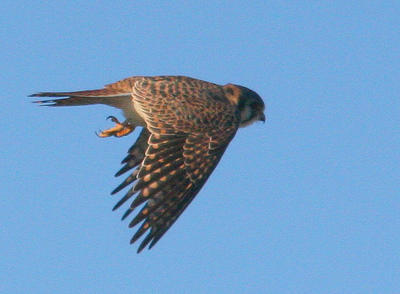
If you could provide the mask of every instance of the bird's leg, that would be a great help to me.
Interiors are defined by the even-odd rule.
[[[110,116],[106,118],[109,119],[116,124],[115,126],[109,129],[101,131],[98,134],[96,133],[99,137],[103,138],[112,136],[119,137],[125,136],[132,132],[135,128],[135,126],[127,121],[127,120],[121,123],[118,119],[113,116]]]

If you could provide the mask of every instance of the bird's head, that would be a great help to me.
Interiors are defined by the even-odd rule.
[[[228,84],[224,86],[225,95],[233,104],[237,105],[238,110],[240,114],[241,121],[240,122],[240,127],[244,127],[249,125],[256,121],[261,121],[265,122],[266,118],[264,113],[265,105],[261,97],[255,92],[245,87],[231,84]]]

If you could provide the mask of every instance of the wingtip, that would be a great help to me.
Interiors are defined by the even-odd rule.
[[[128,208],[125,212],[121,218],[121,221],[123,221],[131,214],[134,209]],[[129,223],[129,228],[131,228],[130,224]]]
[[[138,248],[136,253],[139,254],[141,253],[146,246],[142,247],[140,247]],[[152,248],[149,247],[146,249],[150,250]]]
[[[137,249],[136,253],[139,254],[142,252],[145,247],[141,246],[140,245]],[[134,242],[129,243],[132,245]]]
[[[143,246],[139,246],[139,248],[137,250],[137,254],[141,253],[142,251],[145,247],[146,246],[141,247]]]
[[[116,174],[115,172],[114,177],[118,177],[124,173],[122,170],[123,169],[119,170]]]
[[[132,238],[131,237],[130,244],[136,243],[135,242],[143,235],[144,232],[137,231]],[[138,253],[142,250],[139,251],[140,247],[139,246]]]
[[[126,180],[123,182],[112,191],[111,192],[110,194],[113,195],[124,189],[128,184],[129,186],[129,182],[127,185]]]

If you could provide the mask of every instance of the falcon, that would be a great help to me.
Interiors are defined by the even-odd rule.
[[[76,106],[96,104],[108,105],[122,110],[125,119],[122,123],[114,116],[108,117],[115,123],[114,127],[97,133],[99,137],[121,137],[129,134],[137,127],[142,127],[140,134],[122,162],[123,166],[114,176],[119,176],[130,171],[128,177],[110,193],[114,194],[129,186],[126,193],[113,208],[114,211],[129,200],[133,199],[122,217],[123,221],[140,205],[141,209],[129,223],[129,228],[141,224],[131,239],[131,244],[148,232],[139,245],[137,252],[141,252],[147,245],[150,250],[169,229],[199,192],[217,165],[228,145],[240,127],[247,126],[256,121],[265,121],[264,102],[256,92],[242,86],[232,84],[220,85],[184,76],[135,76],[107,85],[102,89],[71,92],[42,92],[31,95],[31,97],[51,97],[55,99],[34,101],[47,106]]]

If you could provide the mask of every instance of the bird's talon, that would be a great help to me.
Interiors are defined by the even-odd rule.
[[[96,135],[101,138],[109,137],[111,136],[120,137],[125,136],[132,132],[135,128],[135,126],[127,122],[121,123],[116,117],[112,116],[108,116],[106,120],[110,120],[116,124],[115,126],[109,129],[102,131],[100,129],[98,134],[96,131]]]
[[[115,123],[117,124],[121,124],[117,118],[113,116],[109,116],[105,119],[110,120]]]

